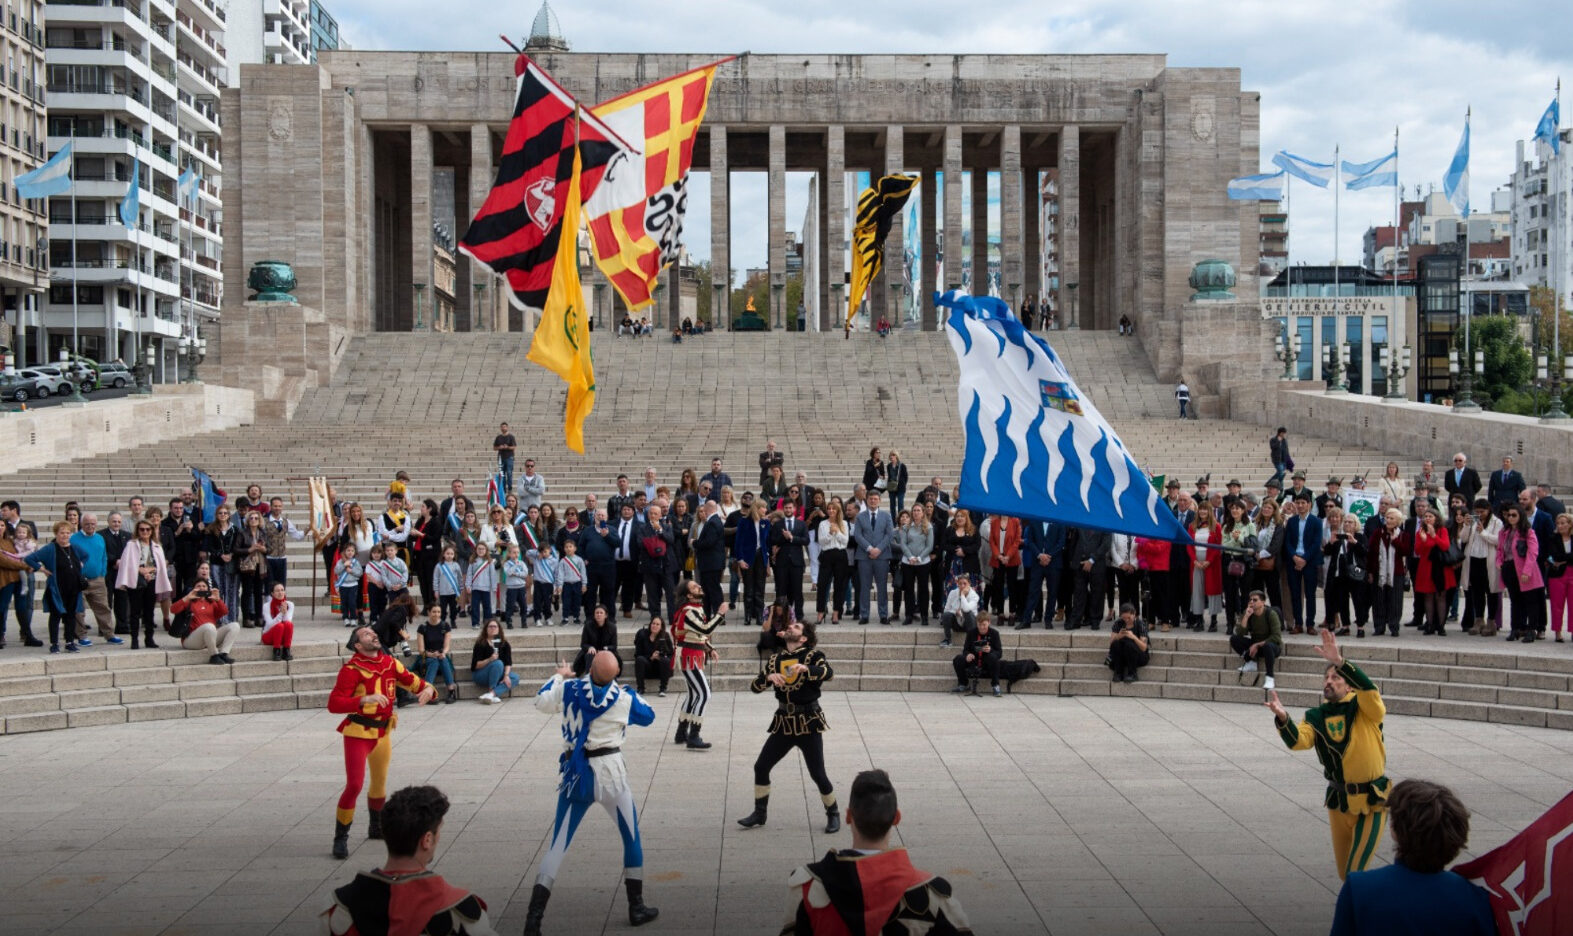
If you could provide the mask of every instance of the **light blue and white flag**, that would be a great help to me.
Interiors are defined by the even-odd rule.
[[[197,186],[202,177],[191,168],[187,168],[178,179],[177,186],[182,203],[194,202]]]
[[[1252,175],[1230,180],[1227,186],[1227,195],[1230,200],[1255,200],[1278,201],[1283,198],[1285,170],[1274,173]]]
[[[1350,190],[1360,190],[1376,187],[1397,187],[1397,152],[1396,148],[1391,153],[1366,163],[1353,163],[1346,160],[1342,164],[1342,170],[1347,179],[1346,188]]]
[[[1559,131],[1560,117],[1560,103],[1558,97],[1554,97],[1550,104],[1537,124],[1533,141],[1549,145],[1554,155],[1560,152],[1560,135]]]
[[[1280,150],[1273,158],[1272,162],[1293,176],[1321,188],[1327,188],[1332,179],[1335,167],[1333,163],[1320,163]]]
[[[127,196],[120,204],[118,213],[121,223],[129,229],[134,230],[138,228],[140,200],[140,169],[139,158],[135,158],[133,164],[130,184]]]
[[[14,183],[20,198],[27,199],[45,198],[69,191],[72,184],[73,144],[68,142],[62,149],[39,168],[15,178]]]
[[[1192,541],[1108,423],[1083,395],[1048,342],[1025,330],[1002,300],[953,292],[935,295],[935,305],[951,309],[946,330],[960,366],[959,410],[966,438],[958,504],[971,510],[1187,543]]]
[[[1452,160],[1443,177],[1444,195],[1462,218],[1468,218],[1470,213],[1469,196],[1470,124],[1467,118],[1466,123],[1459,143]]]

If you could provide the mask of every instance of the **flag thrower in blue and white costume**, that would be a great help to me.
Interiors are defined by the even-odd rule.
[[[599,802],[615,820],[622,839],[624,872],[630,925],[638,926],[657,918],[658,909],[645,906],[642,899],[642,851],[636,809],[621,750],[628,725],[648,726],[654,723],[654,711],[634,691],[615,682],[622,666],[615,652],[602,651],[591,656],[585,678],[573,678],[573,669],[563,664],[536,694],[536,708],[543,713],[562,714],[563,753],[560,758],[561,779],[550,845],[540,867],[525,920],[524,936],[539,936],[542,918],[559,870],[577,828],[592,803]]]
[[[1193,539],[1159,497],[1127,449],[1090,400],[1085,398],[1048,342],[1026,330],[1002,300],[953,292],[935,295],[936,305],[951,309],[946,330],[960,366],[959,408],[966,439],[958,505],[970,510],[1190,544]]]

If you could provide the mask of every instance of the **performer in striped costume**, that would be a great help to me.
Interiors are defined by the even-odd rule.
[[[719,658],[709,639],[713,631],[723,623],[729,605],[723,601],[714,616],[706,616],[703,604],[703,590],[697,581],[690,581],[684,585],[686,601],[673,618],[673,637],[678,649],[678,667],[687,684],[687,692],[674,743],[686,744],[689,749],[709,749],[711,745],[700,737],[704,711],[710,696],[710,690],[704,667],[710,661]]]

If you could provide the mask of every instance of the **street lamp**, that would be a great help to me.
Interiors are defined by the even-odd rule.
[[[1380,364],[1387,374],[1387,391],[1384,396],[1385,401],[1404,401],[1408,398],[1401,386],[1411,368],[1411,348],[1407,345],[1401,349],[1401,354],[1394,355],[1390,346],[1384,345],[1380,353]]]
[[[136,392],[144,395],[152,393],[153,373],[157,358],[157,353],[151,341],[144,350],[142,357],[136,363],[135,368],[137,372],[135,376]]]
[[[423,301],[424,293],[427,283],[416,282],[412,284],[415,291],[415,301],[413,331],[421,331],[425,330],[423,319]]]
[[[200,335],[199,329],[193,336],[183,337],[180,342],[181,352],[186,361],[187,371],[183,383],[194,384],[202,382],[197,375],[197,368],[205,359],[207,340]]]
[[[1324,345],[1322,358],[1325,370],[1333,385],[1326,390],[1327,394],[1344,394],[1348,392],[1345,376],[1351,355],[1350,347],[1347,342],[1337,345]]]
[[[66,347],[62,346],[59,356],[62,372],[66,377],[72,389],[69,399],[70,403],[84,404],[88,402],[82,395],[80,385],[81,381],[71,368],[72,354]]]
[[[1302,337],[1298,334],[1291,335],[1286,343],[1285,335],[1281,334],[1275,338],[1275,359],[1284,363],[1285,369],[1280,379],[1286,381],[1298,379],[1294,372],[1295,366],[1302,349]]]
[[[1551,407],[1541,418],[1541,423],[1550,423],[1564,421],[1570,418],[1568,413],[1563,410],[1562,401],[1564,386],[1573,381],[1573,354],[1565,354],[1563,358],[1560,376],[1552,379],[1552,394]]]
[[[1449,373],[1458,380],[1459,392],[1458,397],[1453,407],[1454,412],[1470,414],[1482,412],[1480,405],[1473,400],[1472,391],[1473,380],[1476,375],[1483,376],[1484,368],[1484,349],[1474,349],[1472,368],[1466,358],[1461,365],[1459,349],[1449,349]]]
[[[1066,328],[1068,330],[1079,330],[1079,326],[1077,318],[1077,289],[1079,284],[1075,282],[1070,282],[1067,286],[1070,309],[1070,321]]]

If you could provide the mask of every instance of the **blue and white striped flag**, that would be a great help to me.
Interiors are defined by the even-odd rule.
[[[1283,198],[1285,171],[1280,172],[1252,175],[1230,180],[1227,186],[1227,195],[1230,200],[1258,200],[1277,201]]]
[[[196,189],[202,177],[192,168],[187,168],[178,179],[177,186],[182,203],[194,202]]]
[[[1285,170],[1288,174],[1322,188],[1327,188],[1331,181],[1335,168],[1333,163],[1320,163],[1280,150],[1273,158],[1273,164]]]
[[[15,178],[14,182],[19,197],[23,199],[34,199],[45,198],[69,191],[72,184],[73,144],[68,142],[62,149],[39,168]]]
[[[1376,187],[1397,187],[1397,148],[1389,154],[1369,162],[1356,164],[1345,160],[1342,164],[1342,172],[1348,177],[1346,188],[1350,190],[1360,190]]]
[[[1560,115],[1560,106],[1559,99],[1555,96],[1537,124],[1533,141],[1549,145],[1554,155],[1560,152],[1560,135],[1559,131]]]
[[[1462,218],[1468,218],[1470,212],[1469,195],[1470,121],[1466,118],[1465,126],[1457,148],[1450,164],[1443,177],[1444,194],[1454,209]]]
[[[1025,519],[1057,521],[1080,527],[1188,543],[1193,540],[1161,499],[1127,449],[1090,400],[1085,398],[1052,348],[1041,338],[1025,330],[1002,300],[953,292],[935,295],[935,305],[950,308],[946,331],[960,364],[959,410],[966,438],[958,504],[975,512],[1003,514]]]
[[[138,228],[140,199],[140,167],[139,158],[134,158],[129,189],[126,197],[120,204],[118,214],[120,221],[127,228],[133,230]]]

